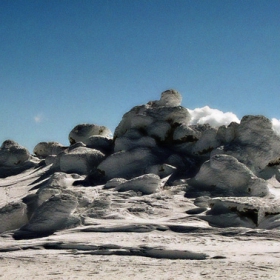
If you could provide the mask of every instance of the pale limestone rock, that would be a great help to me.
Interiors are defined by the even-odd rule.
[[[280,136],[277,135],[272,128],[272,125],[270,120],[263,116],[246,116],[241,119],[240,125],[237,126],[235,131],[236,135],[233,141],[226,145],[212,152],[212,154],[219,154],[219,153],[231,155],[237,158],[241,162],[247,165],[255,174],[259,174],[267,166],[272,164],[270,163],[279,161],[280,157]]]
[[[45,158],[51,155],[57,155],[66,149],[63,145],[57,142],[39,142],[34,148],[33,153],[40,158]]]
[[[157,163],[158,159],[152,152],[150,148],[140,148],[133,149],[128,151],[123,151],[115,153],[109,156],[99,164],[98,169],[102,173],[103,173],[108,180],[114,178],[119,178],[119,177],[128,179],[142,174],[146,167],[153,165]]]
[[[78,148],[70,149],[61,155],[59,159],[59,166],[61,171],[64,172],[69,173],[88,174],[96,167],[101,163],[104,158],[105,160],[105,155],[101,152],[97,150],[88,148],[86,147],[76,147]]]
[[[0,150],[0,166],[11,167],[15,167],[22,164],[27,161],[30,160],[31,156],[28,150],[14,141],[12,140],[7,140],[2,143]]]
[[[71,145],[78,142],[82,142],[87,145],[91,136],[103,136],[107,137],[111,135],[111,131],[107,128],[105,126],[101,126],[93,124],[79,124],[73,128],[69,134],[69,140]]]
[[[122,192],[131,190],[136,192],[140,192],[144,194],[151,194],[157,192],[161,187],[161,180],[159,176],[154,174],[144,174],[146,175],[139,176],[118,185],[115,189],[117,191]]]
[[[132,150],[130,149],[144,147],[151,148],[155,148],[157,145],[155,139],[154,139],[151,137],[145,136],[137,139],[133,139],[126,137],[120,137],[115,140],[114,152],[125,151]]]
[[[268,186],[266,181],[255,176],[251,170],[243,164],[239,162],[236,158],[228,155],[216,155],[211,157],[208,161],[204,162],[199,171],[197,175],[193,178],[189,180],[189,185],[193,186],[202,187],[204,190],[208,188],[214,192],[212,193],[219,193],[224,195],[239,196],[264,196],[269,193]]]

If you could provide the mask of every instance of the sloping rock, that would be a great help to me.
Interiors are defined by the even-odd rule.
[[[240,198],[233,197],[229,198],[220,198],[210,199],[208,202],[211,209],[206,217],[201,218],[208,221],[213,225],[222,227],[227,226],[240,226],[264,228],[264,229],[280,227],[280,206],[279,201],[271,199],[264,199],[253,197],[244,197]],[[271,223],[272,218],[274,218],[274,223]]]
[[[160,187],[162,187],[162,181],[158,175],[152,174],[146,174],[141,176],[140,176],[127,181],[120,184],[114,189],[118,191],[122,192],[131,190],[136,192],[140,192],[144,194],[151,194],[156,192],[159,191]]]
[[[142,175],[145,169],[146,168],[151,165],[157,164],[158,160],[157,156],[155,156],[149,148],[138,148],[127,151],[121,151],[113,154],[109,156],[98,165],[98,170],[103,173],[107,180],[114,178],[123,178],[127,179],[132,178],[136,176]]]
[[[188,181],[189,185],[194,187],[199,193],[199,188],[205,192],[208,188],[210,194],[218,196],[220,195],[229,196],[264,196],[269,193],[268,184],[262,179],[256,177],[250,169],[233,157],[228,155],[223,155],[219,154],[211,157],[208,161],[204,162],[199,171],[197,175],[193,178]]]
[[[71,215],[77,207],[77,199],[73,196],[64,194],[62,195],[53,196],[37,208],[33,215],[28,223],[15,232],[13,237],[16,239],[37,238],[35,237],[47,236],[58,230],[59,230],[73,226],[79,222],[76,217],[71,217]]]

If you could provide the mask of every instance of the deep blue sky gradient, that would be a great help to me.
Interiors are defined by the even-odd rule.
[[[263,114],[270,118],[274,117],[280,119],[280,15],[280,1],[273,0],[111,0],[0,0],[0,91],[1,95],[0,110],[0,142],[11,138],[32,151],[37,143],[43,141],[57,141],[67,146],[69,131],[78,123],[91,123],[108,126],[113,132],[123,114],[134,106],[159,98],[162,91],[171,88],[177,89],[183,96],[183,106],[191,109],[208,105],[221,110],[234,112],[239,118],[247,114]]]

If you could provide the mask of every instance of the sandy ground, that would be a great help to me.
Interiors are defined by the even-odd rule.
[[[102,203],[103,197],[111,198],[112,203],[110,207],[103,209],[96,207],[101,216],[96,218],[87,218],[84,226],[56,232],[55,234],[42,238],[22,240],[13,240],[11,231],[0,235],[0,279],[120,279],[248,279],[280,279],[280,230],[267,230],[244,228],[216,228],[195,216],[187,215],[186,210],[193,208],[193,202],[184,197],[183,193],[179,191],[174,193],[162,193],[154,196],[140,197],[131,197],[125,194],[100,191],[98,198]],[[40,174],[27,172],[6,180],[2,180],[0,185],[1,203],[18,199],[27,194]],[[152,228],[146,227],[152,224]]]
[[[176,234],[172,232],[156,232],[149,233],[82,233],[68,232],[49,238],[35,239],[31,241],[22,241],[16,244],[24,249],[0,253],[0,279],[170,279],[280,279],[280,261],[279,238],[278,232],[269,238],[271,234],[254,232],[232,236],[225,236],[218,234],[203,234],[199,236],[195,234]],[[206,253],[209,257],[203,260],[178,260],[153,258],[137,256],[121,256],[112,254],[108,251],[85,250],[81,245],[86,245],[89,249],[92,244],[98,245],[105,244],[117,244],[123,247],[133,244],[134,248],[138,244],[154,246],[164,245],[174,249]],[[44,243],[62,244],[73,249],[44,249]],[[7,236],[1,243],[3,248],[13,248],[11,239]]]

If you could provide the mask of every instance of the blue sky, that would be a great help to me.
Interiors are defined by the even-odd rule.
[[[82,123],[90,123],[107,126],[113,131],[121,119],[123,114],[133,107],[159,98],[162,91],[171,88],[177,89],[183,96],[183,106],[192,109],[205,106],[235,113],[239,118],[247,114],[263,114],[270,118],[274,117],[280,119],[279,99],[280,79],[280,1],[276,0],[116,0],[21,0],[0,0],[0,91],[1,95],[0,110],[0,142],[11,138],[32,151],[35,145],[42,141],[57,141],[68,146],[68,134],[75,125]]]

